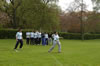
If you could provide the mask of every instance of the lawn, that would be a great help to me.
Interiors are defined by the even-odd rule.
[[[0,66],[100,66],[100,40],[87,40],[83,41],[79,40],[61,40],[62,46],[62,53],[57,53],[58,48],[56,45],[56,48],[50,53],[48,53],[48,51],[51,46],[52,45],[47,46],[43,46],[39,45],[41,46],[26,45],[24,40],[24,44],[23,49],[18,52],[15,52],[13,49],[16,41],[11,39],[2,40],[1,38],[0,43]]]

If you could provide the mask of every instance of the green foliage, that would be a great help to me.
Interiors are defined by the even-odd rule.
[[[10,18],[10,23],[6,25],[10,26],[8,27],[11,28],[18,28],[20,27],[26,29],[30,28],[28,29],[43,30],[48,31],[48,30],[50,31],[59,30],[60,26],[59,28],[59,9],[56,3],[58,0],[10,0],[9,4],[5,1],[7,0],[0,0],[0,9],[2,5],[3,8],[4,6],[4,13],[5,11]]]
[[[1,29],[0,32],[0,36],[1,34],[0,39],[9,39],[7,38],[11,39],[14,39],[16,34],[17,30],[10,29],[8,30]],[[23,36],[25,39],[25,31],[23,31]]]
[[[38,29],[45,30],[51,30],[58,29],[59,25],[59,14],[58,16],[59,12],[56,5],[54,3],[55,7],[51,7],[49,3],[49,6],[43,3],[39,0],[23,0],[21,6],[18,8],[17,13],[18,23],[19,27],[26,28],[32,28],[36,29],[40,30]],[[56,10],[55,8],[56,6]]]
[[[63,32],[59,33],[61,37],[63,37],[65,39],[81,39],[81,34],[79,33],[61,33]],[[100,34],[84,34],[84,38],[85,40],[96,39],[100,39]]]
[[[95,12],[99,12],[100,8],[100,0],[91,0],[93,4],[93,8]]]
[[[0,39],[14,39],[16,34],[17,30],[9,29],[10,30],[6,29],[8,30],[1,29],[0,32]],[[65,39],[81,39],[81,34],[79,33],[67,33],[61,32],[59,33],[60,37],[63,37]],[[100,34],[84,34],[84,36],[85,40],[94,39],[100,39]],[[26,38],[26,34],[27,30],[23,30],[23,37]],[[31,30],[30,31],[31,33]]]
[[[15,38],[15,35],[17,31],[15,30],[0,30],[0,39],[2,39],[13,38],[11,39]]]
[[[1,30],[2,26],[0,23],[0,28]]]
[[[4,5],[4,1],[2,0],[0,0],[0,10],[2,10]]]
[[[77,33],[62,33],[64,32],[58,34],[65,39],[81,39],[81,34]]]

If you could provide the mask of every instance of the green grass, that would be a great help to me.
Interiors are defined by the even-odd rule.
[[[50,53],[47,52],[51,46],[52,45],[46,46],[29,46],[31,45],[27,46],[24,41],[24,44],[23,49],[18,52],[15,52],[13,49],[15,45],[16,40],[5,39],[7,40],[0,40],[0,66],[100,66],[100,40],[88,40],[84,41],[76,40],[61,40],[62,46],[62,53],[57,53],[58,47],[56,46],[54,50]]]

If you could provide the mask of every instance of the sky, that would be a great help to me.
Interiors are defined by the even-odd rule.
[[[75,1],[73,0],[59,0],[58,6],[59,5],[60,6],[62,10],[66,10],[71,2]],[[91,0],[84,0],[84,1],[88,7],[87,6],[88,10],[92,11],[93,9],[92,8],[92,4]],[[6,0],[8,1],[10,0]]]
[[[59,0],[59,4],[58,4],[61,8],[62,10],[66,10],[70,3],[74,1],[75,0]],[[91,0],[84,0],[85,4],[86,3],[88,10],[92,11],[93,9],[92,8],[92,4]]]

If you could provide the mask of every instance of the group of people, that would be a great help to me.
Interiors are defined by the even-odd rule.
[[[43,46],[48,45],[48,41],[52,42],[50,41],[52,40],[53,45],[49,50],[48,52],[51,52],[54,48],[56,45],[57,43],[58,47],[58,51],[60,54],[61,50],[61,44],[59,40],[59,36],[57,32],[55,32],[51,34],[46,33],[42,33],[38,31],[34,31],[36,32],[32,31],[32,32],[26,32],[26,43],[29,44],[36,45],[40,45],[42,42],[42,45],[45,45]],[[23,45],[23,39],[22,34],[23,34],[21,29],[20,28],[16,34],[16,44],[14,49],[17,53],[17,48],[20,43],[20,45],[19,49],[22,49]]]
[[[52,34],[44,33],[42,33],[38,31],[34,31],[30,32],[26,32],[26,44],[30,45],[28,44],[35,45],[40,45],[42,42],[42,46],[43,44],[44,46],[49,44],[50,43],[51,43],[52,38]]]

